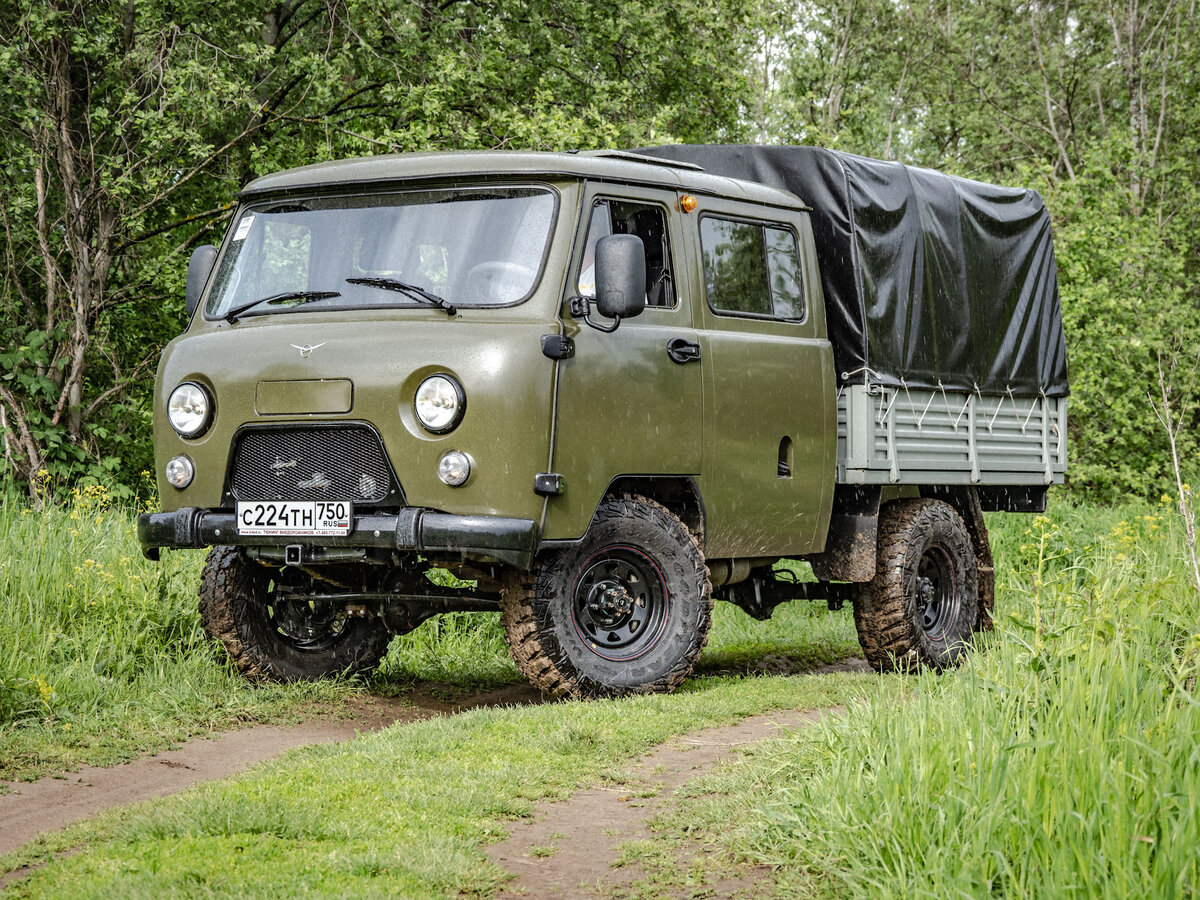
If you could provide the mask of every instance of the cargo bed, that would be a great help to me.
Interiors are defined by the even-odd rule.
[[[846,385],[838,391],[837,483],[856,485],[879,484],[1044,485],[1063,482],[1066,470],[1066,397],[998,395],[875,385]]]

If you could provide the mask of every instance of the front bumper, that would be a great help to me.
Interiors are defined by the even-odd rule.
[[[237,531],[234,512],[187,507],[174,512],[143,514],[138,517],[138,540],[147,559],[158,560],[160,548],[199,548],[218,545],[253,546],[284,546],[300,544],[314,544],[324,547],[380,548],[431,553],[459,553],[465,556],[485,558],[529,569],[538,541],[538,525],[534,520],[501,517],[452,515],[419,508],[405,508],[394,514],[355,514],[350,534],[343,536],[304,537],[290,536],[240,536]]]

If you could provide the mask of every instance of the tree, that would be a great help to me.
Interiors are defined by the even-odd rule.
[[[149,338],[158,336],[177,305],[153,303],[165,294],[156,277],[181,256],[196,229],[164,242],[180,225],[220,215],[218,207],[200,215],[181,213],[202,198],[212,207],[200,178],[265,124],[261,111],[285,99],[289,86],[248,80],[239,69],[263,64],[269,53],[246,19],[213,14],[212,4],[161,4],[21,0],[0,15],[5,45],[0,99],[4,152],[2,161],[4,248],[8,265],[3,286],[0,404],[4,406],[6,462],[36,493],[39,470],[50,468],[71,476],[97,470],[99,446],[109,437],[96,415],[153,367],[153,353],[110,332],[115,324],[133,324]],[[150,260],[138,252],[148,245],[156,251]],[[222,34],[229,50],[219,50],[215,35]],[[103,361],[112,372],[97,372],[94,364]]]
[[[398,2],[379,0],[301,0],[216,4],[183,0],[15,0],[0,10],[0,210],[5,264],[0,285],[0,415],[5,477],[24,482],[36,497],[43,468],[67,478],[129,476],[149,460],[147,379],[162,344],[183,324],[181,288],[188,249],[219,234],[236,189],[259,173],[323,159],[388,151],[493,147],[557,149],[737,137],[746,81],[743,65],[756,31],[759,0],[675,0],[666,3],[569,0]]]

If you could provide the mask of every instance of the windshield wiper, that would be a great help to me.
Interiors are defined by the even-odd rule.
[[[262,304],[278,304],[296,300],[296,305],[339,296],[341,292],[335,291],[286,291],[239,305],[228,311],[224,317],[231,324],[235,324],[239,317]]]
[[[430,304],[446,311],[448,315],[453,316],[457,313],[456,307],[440,297],[416,285],[390,278],[374,277],[365,278],[346,278],[347,283],[372,287],[398,292],[412,299]]]

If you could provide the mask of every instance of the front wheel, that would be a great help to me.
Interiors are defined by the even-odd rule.
[[[878,671],[930,669],[941,670],[956,663],[981,622],[977,564],[969,535],[959,514],[950,505],[938,500],[922,499],[891,502],[880,512],[876,575],[854,603],[854,617],[861,645],[868,662]]]
[[[583,542],[574,548],[540,554],[531,572],[511,576],[502,594],[502,621],[513,658],[524,675],[543,692],[552,696],[601,697],[672,691],[688,676],[706,641],[712,613],[711,585],[697,537],[668,509],[642,496],[606,499],[599,508]]]
[[[242,676],[278,681],[312,680],[335,674],[373,670],[386,652],[391,636],[378,619],[349,616],[344,604],[304,596],[319,593],[316,581],[299,569],[267,566],[250,560],[235,547],[215,547],[210,551],[202,575],[200,594],[201,623],[209,637],[222,645]]]

